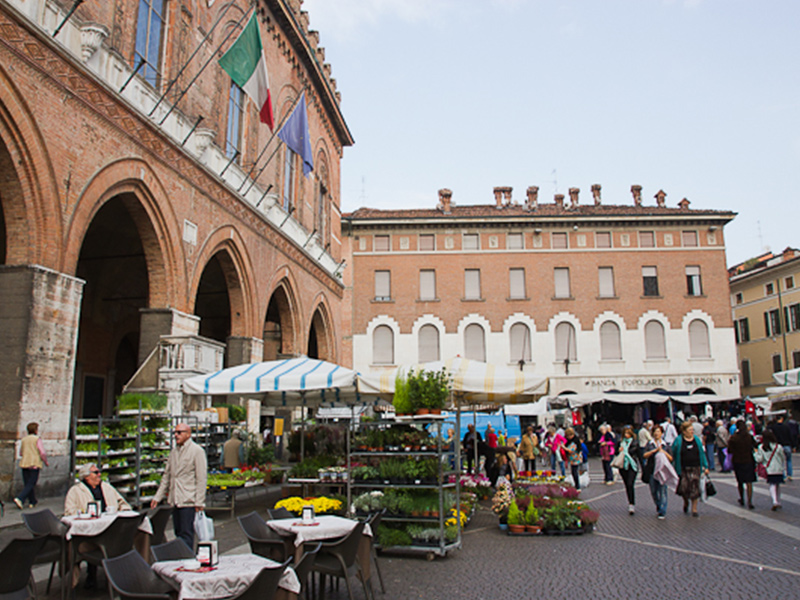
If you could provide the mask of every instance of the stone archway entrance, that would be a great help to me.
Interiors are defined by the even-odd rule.
[[[135,194],[126,192],[113,197],[98,210],[87,229],[81,248],[75,275],[86,282],[82,301],[76,361],[76,411],[79,416],[88,417],[112,414],[115,396],[136,370],[140,331],[140,309],[147,307],[150,293],[147,258],[139,227],[151,227]]]
[[[199,334],[226,344],[228,338],[231,334],[231,302],[226,274],[226,270],[233,269],[232,261],[226,251],[219,251],[210,258],[203,271],[198,287],[195,304],[195,314],[200,317]]]
[[[315,310],[313,315],[309,332],[307,354],[311,358],[315,358],[331,362],[335,362],[335,358],[330,340],[330,329],[322,306]]]
[[[264,353],[264,361],[275,360],[282,357],[295,355],[295,333],[293,303],[284,285],[280,285],[273,293],[269,302],[263,330]]]

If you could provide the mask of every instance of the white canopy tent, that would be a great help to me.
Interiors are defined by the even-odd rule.
[[[675,401],[687,404],[699,404],[725,402],[739,399],[736,397],[728,397],[709,394],[686,394],[649,392],[637,393],[615,392],[600,392],[594,393],[567,394],[556,396],[548,396],[544,398],[551,404],[567,403],[573,409],[592,404],[605,401],[623,404],[637,404],[645,402],[660,403]]]
[[[800,386],[800,368],[794,368],[794,369],[773,373],[773,378],[776,383],[781,386]]]
[[[511,404],[504,407],[503,409],[506,415],[525,416],[541,416],[546,414],[550,411],[546,397],[543,397],[534,402],[522,404]]]

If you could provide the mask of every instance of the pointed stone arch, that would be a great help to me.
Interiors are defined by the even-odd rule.
[[[301,353],[298,333],[300,329],[299,316],[299,304],[296,291],[297,287],[288,266],[278,270],[280,277],[271,289],[263,322],[262,335],[264,342],[264,360],[272,360],[285,356],[293,356]]]
[[[316,347],[316,358],[330,362],[337,362],[333,320],[330,308],[324,295],[320,295],[319,299],[315,304],[315,308],[309,321],[308,348],[307,355],[312,356],[312,344]]]

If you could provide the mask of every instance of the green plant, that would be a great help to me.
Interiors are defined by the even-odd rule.
[[[224,403],[226,404],[215,404],[214,407],[227,408],[228,410],[228,415],[229,421],[236,423],[248,420],[247,419],[247,410],[245,407],[234,404]]]
[[[414,498],[407,494],[402,494],[398,499],[396,509],[398,513],[405,514],[409,514],[413,511],[415,507],[415,503]]]
[[[540,514],[533,501],[528,503],[528,506],[525,512],[525,521],[527,525],[538,525],[540,521]]]
[[[451,525],[445,527],[445,538],[447,542],[454,542],[458,536],[458,532],[457,525]]]
[[[510,504],[508,511],[507,521],[509,525],[525,525],[525,516],[520,510],[516,502],[515,501]]]
[[[393,405],[397,414],[405,414],[413,412],[414,408],[410,395],[409,384],[406,378],[399,374],[395,379],[395,389],[393,399]]]
[[[139,410],[137,409],[160,411],[165,410],[167,406],[167,396],[163,394],[127,393],[117,397],[117,411],[130,410]]]
[[[445,406],[450,390],[450,377],[444,368],[439,371],[433,371],[423,370],[410,374],[407,380],[408,392],[412,406],[414,410],[422,408],[429,409],[440,409]]]
[[[394,529],[381,525],[378,529],[378,540],[381,547],[385,548],[395,546],[406,546],[411,545],[412,541],[411,537],[404,529]]]
[[[545,528],[562,530],[569,529],[573,529],[578,526],[579,518],[576,509],[567,502],[558,502],[553,504],[548,508],[544,512],[543,524]]]
[[[363,465],[352,468],[352,474],[353,478],[357,480],[364,480],[377,479],[379,475],[378,469],[371,466]]]

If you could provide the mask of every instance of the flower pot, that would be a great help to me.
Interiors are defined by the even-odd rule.
[[[509,524],[508,527],[510,533],[524,533],[525,531],[525,525],[515,525]]]
[[[501,531],[506,531],[508,530],[508,526],[507,523],[501,523],[503,522],[499,523],[499,527]]]
[[[426,415],[430,413],[429,409],[425,408],[420,408],[416,410],[416,414],[419,415]]]
[[[430,414],[440,415],[441,414],[441,410],[440,408],[436,408],[434,409],[430,409]]]
[[[527,533],[539,534],[541,531],[541,526],[539,525],[526,525],[525,529]]]

